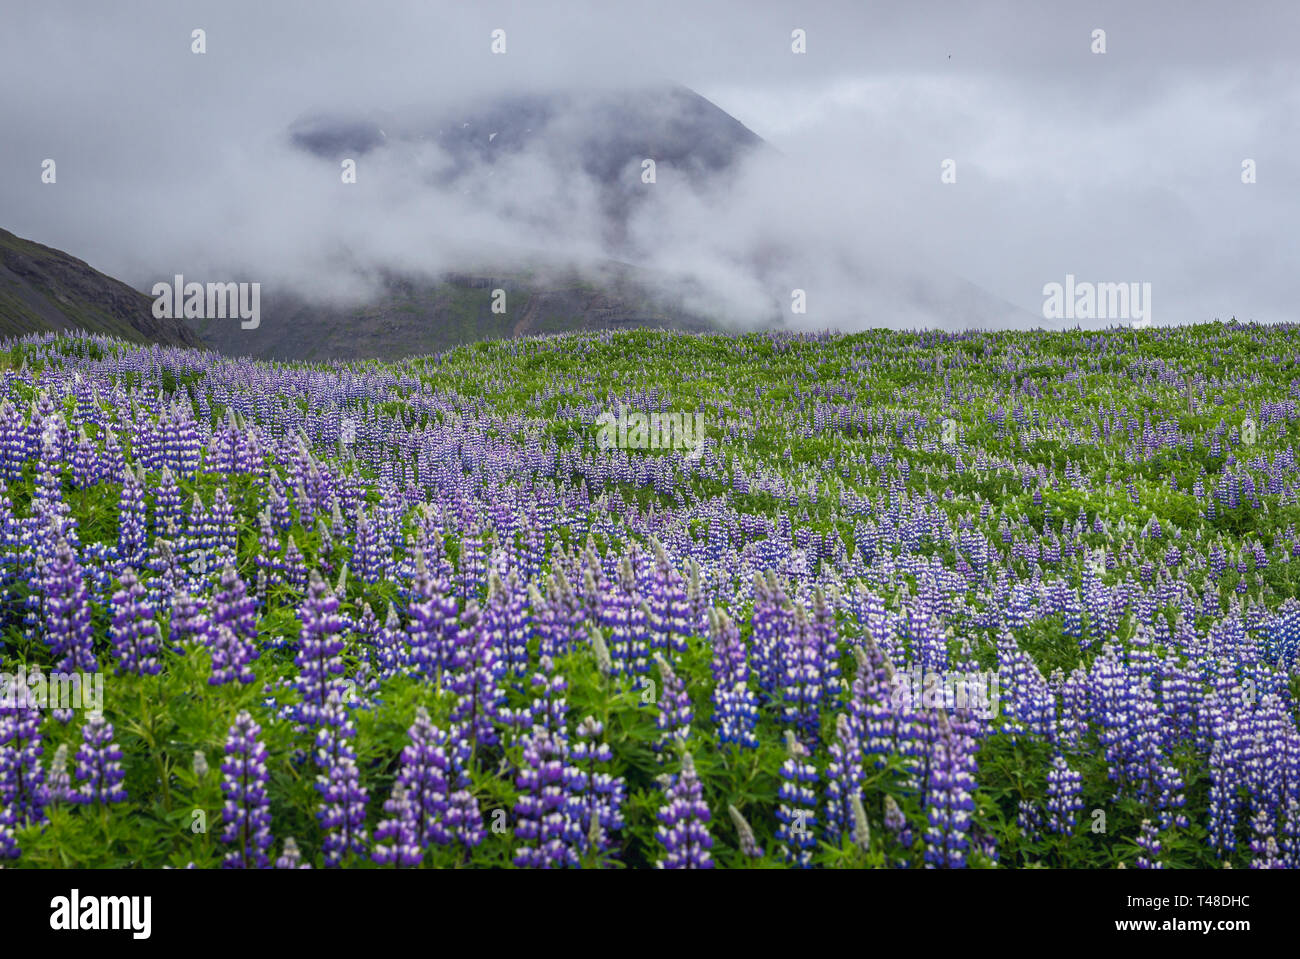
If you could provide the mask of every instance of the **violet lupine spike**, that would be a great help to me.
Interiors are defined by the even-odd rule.
[[[516,777],[519,796],[514,808],[516,823],[514,833],[517,840],[513,861],[520,868],[564,868],[579,866],[580,828],[576,828],[571,815],[573,808],[569,791],[570,780],[566,773],[567,745],[561,736],[540,727],[524,738],[522,763]]]
[[[504,673],[504,665],[493,634],[483,627],[477,603],[471,600],[461,615],[461,627],[454,656],[454,667],[448,685],[457,698],[451,714],[452,720],[461,727],[458,738],[466,740],[471,758],[482,747],[494,746],[500,741],[496,725],[507,698],[500,687],[500,679]]]
[[[757,748],[758,740],[754,731],[759,718],[757,697],[748,685],[750,673],[747,655],[738,627],[723,611],[709,609],[709,631],[714,650],[712,667],[715,683],[713,692],[714,714],[719,743],[733,743],[743,748]]]
[[[658,711],[656,715],[656,726],[661,733],[655,744],[655,750],[662,752],[666,747],[683,745],[689,737],[691,723],[694,717],[692,704],[684,683],[666,659],[661,654],[655,653],[655,661],[659,671],[662,685],[658,697]]]
[[[82,744],[76,754],[76,776],[79,784],[70,799],[80,804],[121,803],[127,800],[127,792],[122,785],[126,773],[122,767],[122,751],[113,740],[114,730],[99,711],[91,711],[82,729]]]
[[[299,720],[308,725],[315,725],[320,721],[322,711],[331,695],[340,693],[345,666],[342,659],[344,622],[338,613],[339,599],[317,572],[312,571],[307,594],[299,613],[302,625],[295,663],[299,668],[298,688],[302,698],[298,713]]]
[[[975,787],[975,744],[970,738],[953,727],[941,711],[938,715],[938,730],[933,745],[925,797],[927,821],[925,859],[927,866],[937,868],[962,868],[967,865],[970,831],[974,806],[972,794]]]
[[[380,821],[375,830],[372,859],[382,866],[391,866],[395,868],[412,868],[420,865],[424,858],[424,850],[417,841],[415,824],[416,819],[406,786],[399,781],[395,783],[389,799],[385,801],[383,809],[387,817]]]
[[[429,572],[424,551],[416,553],[416,571],[407,608],[408,619],[407,634],[408,664],[412,671],[423,675],[435,683],[442,683],[444,674],[453,667],[458,627],[456,601],[449,593],[449,585],[446,580]]]
[[[703,787],[697,775],[692,755],[687,752],[683,753],[680,773],[672,777],[665,791],[665,802],[656,816],[660,824],[656,830],[656,837],[664,850],[664,856],[655,863],[659,869],[712,869],[715,865],[712,855],[713,840],[708,829],[711,813],[703,798]]]
[[[42,717],[35,691],[29,688],[26,674],[18,669],[6,683],[0,680],[0,812],[8,815],[8,825],[16,826],[42,822],[45,818],[45,807],[52,799],[66,798],[66,789],[53,798],[40,759],[44,751],[41,727]],[[66,779],[66,747],[63,751]]]
[[[267,788],[269,777],[267,766],[267,751],[260,738],[261,728],[247,711],[241,711],[230,728],[225,747],[225,756],[221,765],[224,802],[222,817],[224,827],[221,837],[223,842],[234,847],[224,858],[226,868],[269,868],[267,852],[273,841]]]
[[[1081,800],[1082,780],[1080,773],[1071,769],[1060,754],[1053,757],[1052,764],[1047,773],[1048,791],[1047,796],[1048,828],[1055,833],[1067,835],[1072,834],[1077,823],[1078,814],[1083,805]]]
[[[252,640],[256,638],[257,624],[256,602],[249,594],[246,585],[233,566],[227,565],[221,571],[216,589],[212,599],[212,621],[214,625],[225,625],[242,638]]]
[[[163,669],[159,659],[158,626],[154,619],[154,612],[147,598],[147,592],[132,568],[128,566],[122,573],[119,583],[120,589],[112,596],[112,617],[110,636],[120,665],[119,670],[140,675],[157,675]]]
[[[612,776],[608,771],[614,758],[611,746],[599,740],[604,731],[603,724],[588,715],[578,726],[569,753],[570,765],[566,772],[570,797],[567,815],[574,829],[568,838],[575,844],[580,856],[585,857],[593,852],[598,856],[609,855],[624,824],[623,809],[627,786],[623,777]]]
[[[419,706],[415,721],[409,731],[410,741],[401,753],[401,766],[394,789],[400,784],[406,797],[409,835],[395,834],[401,841],[391,855],[396,855],[403,865],[410,865],[410,851],[401,845],[407,840],[420,850],[420,861],[431,844],[445,845],[453,839],[445,823],[449,802],[449,775],[451,767],[446,748],[446,734],[433,724],[425,708]]]
[[[364,856],[367,851],[366,810],[368,795],[362,784],[353,743],[356,737],[356,730],[337,690],[332,690],[326,703],[320,712],[320,723],[316,731],[315,756],[319,772],[316,778],[316,788],[323,798],[316,815],[324,834],[322,848],[326,867],[342,866],[351,855]]]
[[[1161,869],[1165,867],[1158,857],[1162,849],[1155,826],[1150,821],[1144,819],[1141,824],[1139,836],[1136,841],[1140,851],[1136,864],[1137,868],[1144,869]]]
[[[827,837],[832,844],[839,844],[843,836],[851,836],[855,829],[853,799],[859,795],[866,775],[862,760],[863,751],[860,736],[847,714],[839,714],[836,723],[836,738],[827,749],[831,760],[825,771],[826,787],[826,825]]]
[[[808,868],[811,864],[811,855],[817,844],[816,836],[819,819],[816,810],[816,794],[811,784],[816,783],[819,777],[815,766],[808,761],[809,751],[797,738],[792,730],[785,730],[787,758],[780,768],[781,784],[778,791],[777,826],[775,837],[780,844],[779,851],[786,862],[801,868]]]
[[[80,567],[67,540],[58,540],[53,556],[43,575],[43,587],[45,614],[45,628],[44,637],[57,661],[56,670],[64,673],[83,672],[92,673],[98,671],[98,664],[93,649],[93,631],[89,598]]]

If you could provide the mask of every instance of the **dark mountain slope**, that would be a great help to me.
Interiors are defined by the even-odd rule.
[[[130,341],[192,346],[201,346],[201,339],[181,320],[161,320],[153,318],[151,297],[93,269],[88,264],[68,254],[19,237],[0,228],[0,337],[43,331],[79,329],[116,336]]]

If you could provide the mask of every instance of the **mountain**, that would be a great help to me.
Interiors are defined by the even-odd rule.
[[[677,85],[589,94],[568,92],[499,97],[446,108],[393,113],[311,115],[292,124],[287,133],[292,148],[336,169],[342,160],[383,157],[410,169],[426,170],[417,186],[439,196],[493,192],[495,172],[521,156],[560,176],[579,169],[594,189],[598,235],[607,255],[576,269],[571,261],[534,249],[520,250],[485,268],[465,264],[455,270],[419,272],[391,267],[359,272],[357,278],[373,291],[366,301],[344,305],[311,300],[300,293],[263,286],[259,329],[247,330],[227,320],[193,322],[206,342],[223,352],[279,359],[387,358],[440,350],[468,341],[532,333],[646,327],[692,330],[719,329],[712,319],[686,309],[670,283],[630,264],[640,259],[627,241],[627,224],[645,193],[641,178],[643,159],[654,158],[660,177],[671,174],[699,187],[711,176],[722,176],[748,152],[763,146],[762,139],[704,97]],[[566,251],[574,237],[566,208],[540,210],[494,187],[504,222],[544,223],[551,249]],[[506,313],[492,312],[493,290],[505,290]],[[425,161],[431,153],[439,159],[431,168]]]
[[[111,335],[136,342],[155,342],[168,345],[201,346],[201,339],[181,320],[160,320],[152,317],[153,298],[93,269],[89,265],[64,252],[27,240],[0,228],[0,337],[45,331],[79,329]]]

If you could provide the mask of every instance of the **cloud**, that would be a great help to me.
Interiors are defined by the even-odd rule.
[[[1259,5],[1243,11],[1208,3],[1095,4],[1068,12],[1032,4],[972,3],[944,13],[843,3],[663,2],[645,5],[376,2],[93,3],[88,1],[17,8],[0,34],[0,226],[73,253],[143,289],[176,272],[285,285],[314,296],[364,298],[376,269],[422,273],[461,268],[492,269],[528,257],[586,266],[611,259],[636,264],[689,306],[743,322],[777,313],[806,326],[1022,324],[1041,316],[1042,286],[1073,273],[1082,280],[1151,282],[1156,324],[1224,318],[1295,319],[1294,230],[1300,207],[1289,160],[1300,150],[1300,102],[1294,56],[1300,24],[1291,4]],[[765,138],[772,148],[705,182],[663,165],[653,186],[627,176],[637,199],[623,229],[610,231],[608,189],[554,145],[577,143],[581,131],[557,124],[549,141],[499,162],[451,171],[457,161],[434,143],[409,143],[365,156],[355,186],[341,185],[336,164],[294,149],[286,132],[299,117],[320,111],[404,119],[537,91],[609,90],[685,82]],[[808,315],[789,315],[790,290],[807,291]],[[807,30],[808,54],[790,53],[790,30]],[[58,161],[57,185],[40,183],[40,162]],[[507,30],[507,55],[489,52],[495,28]],[[1095,28],[1106,29],[1107,53],[1088,50]],[[1256,161],[1258,183],[1241,183],[1241,163]],[[189,50],[195,28],[206,30],[207,53]],[[955,160],[957,182],[941,183],[941,162]]]

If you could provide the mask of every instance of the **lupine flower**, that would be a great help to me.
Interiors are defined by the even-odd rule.
[[[320,772],[316,780],[316,787],[323,799],[316,816],[325,835],[322,845],[326,867],[342,865],[350,854],[365,855],[367,837],[365,825],[368,794],[361,785],[355,752],[352,745],[356,730],[340,700],[338,690],[333,690],[319,713],[320,726],[316,734],[316,758]]]
[[[456,600],[448,594],[448,583],[443,578],[434,578],[427,567],[424,551],[416,552],[417,568],[407,609],[409,619],[407,628],[408,662],[412,670],[440,684],[444,673],[453,667],[458,628]]]
[[[1062,834],[1072,834],[1077,822],[1077,815],[1083,804],[1081,799],[1082,783],[1081,775],[1069,767],[1063,757],[1059,755],[1053,756],[1052,765],[1047,774],[1048,790],[1047,809],[1049,818],[1048,827],[1051,831]]]
[[[578,850],[584,835],[581,823],[575,824],[570,815],[573,809],[566,772],[567,746],[561,736],[538,726],[524,741],[523,758],[516,780],[520,795],[514,809],[516,817],[515,835],[520,841],[516,848],[513,860],[517,866],[529,868],[560,868],[577,866],[580,862]]]
[[[659,695],[659,710],[656,716],[656,725],[661,735],[655,745],[656,750],[663,750],[665,746],[684,743],[689,736],[693,710],[685,685],[662,655],[656,653],[655,660],[661,674],[662,686]]]
[[[115,652],[120,662],[119,670],[144,675],[158,675],[163,667],[159,661],[158,627],[153,617],[153,611],[146,598],[147,592],[132,569],[128,566],[121,575],[120,588],[112,597],[112,621],[110,633]]]
[[[681,773],[670,777],[665,793],[665,803],[656,814],[660,825],[656,830],[656,837],[665,849],[665,856],[656,862],[657,867],[667,869],[709,869],[714,867],[711,851],[714,842],[707,829],[711,816],[703,797],[702,786],[697,776],[692,756],[688,751],[682,755]]]
[[[1155,827],[1150,820],[1144,819],[1141,824],[1141,828],[1137,843],[1141,851],[1136,863],[1137,868],[1146,869],[1160,869],[1164,866],[1157,858],[1162,850]]]
[[[745,748],[755,748],[759,745],[754,730],[758,721],[758,699],[748,687],[749,669],[745,650],[737,627],[725,613],[711,609],[709,613],[710,629],[714,651],[712,668],[715,680],[713,693],[714,713],[719,743],[734,743]]]
[[[818,781],[817,767],[806,761],[810,752],[796,737],[792,730],[786,730],[787,758],[780,771],[782,781],[778,794],[777,818],[779,822],[775,837],[781,844],[780,851],[786,862],[805,868],[811,864],[811,852],[816,846],[816,793],[810,784]]]
[[[34,702],[24,673],[20,669],[11,678],[7,689],[0,687],[0,810],[9,812],[8,826],[42,822],[45,817],[44,808],[50,800],[64,798],[66,790],[52,797],[40,760],[44,750],[40,729],[42,718],[38,704]],[[66,749],[64,749],[64,776],[66,780]]]
[[[969,842],[968,837],[974,805],[971,793],[974,787],[974,743],[948,723],[944,714],[939,712],[938,735],[934,743],[926,794],[927,827],[925,860],[928,867],[961,868],[965,866]]]
[[[225,756],[221,768],[223,774],[222,789],[224,797],[222,842],[236,847],[225,856],[224,865],[228,868],[268,868],[267,852],[273,842],[270,830],[271,819],[267,794],[268,773],[266,763],[266,749],[260,739],[261,728],[247,711],[241,711],[230,728],[225,747]]]
[[[46,618],[44,637],[57,661],[56,670],[60,672],[96,672],[99,667],[92,648],[93,629],[87,591],[80,568],[67,541],[60,539],[55,548],[52,561],[45,571],[43,587]]]
[[[623,778],[613,776],[607,771],[614,757],[611,747],[598,739],[605,729],[602,724],[589,715],[578,725],[569,755],[571,765],[566,772],[570,797],[567,815],[574,828],[569,837],[583,857],[592,849],[603,855],[612,849],[617,834],[624,826],[622,810],[626,786]]]
[[[387,816],[375,828],[372,859],[382,865],[391,865],[396,868],[419,866],[424,858],[424,850],[418,843],[416,837],[416,817],[405,785],[398,781],[383,808]]]
[[[69,798],[81,804],[125,802],[128,794],[121,784],[126,776],[122,766],[122,752],[113,740],[114,730],[99,711],[90,713],[82,729],[82,744],[76,754],[76,776],[80,783],[76,791]]]
[[[401,825],[390,822],[375,831],[376,845],[372,855],[376,862],[412,867],[423,861],[425,851],[433,844],[446,845],[453,838],[446,825],[449,802],[448,775],[451,768],[445,745],[446,735],[434,725],[424,707],[420,707],[409,731],[410,741],[401,753],[401,768],[393,790],[392,809],[385,808],[393,817],[406,816]]]
[[[330,695],[342,689],[340,680],[345,668],[340,655],[343,649],[343,621],[338,614],[339,600],[317,572],[313,571],[305,600],[300,611],[302,627],[295,664],[300,668],[298,687],[303,699],[298,713],[301,722],[312,726],[320,721],[321,713]]]
[[[301,853],[294,837],[290,836],[284,839],[281,856],[275,860],[275,869],[310,869],[312,865],[301,862]]]

